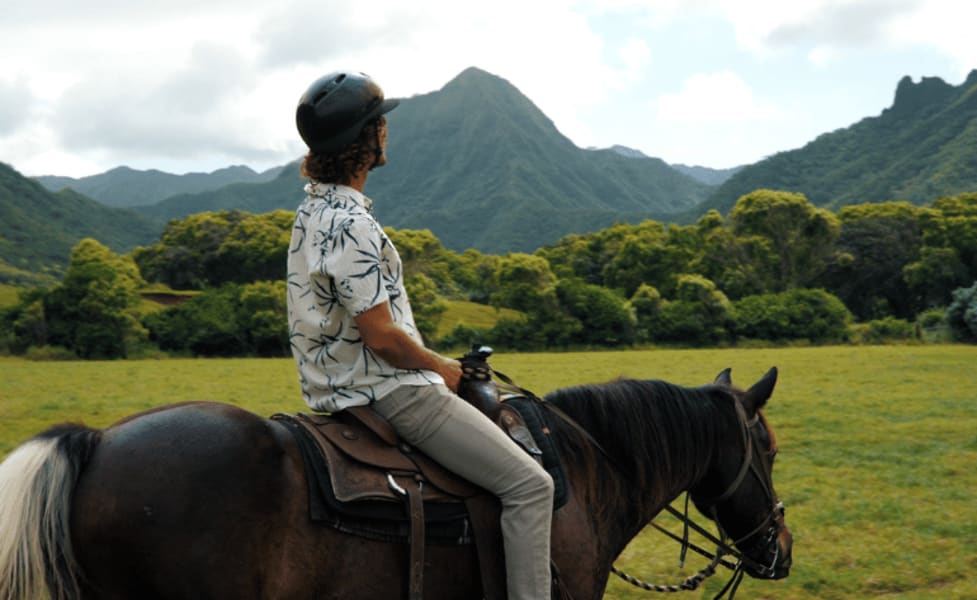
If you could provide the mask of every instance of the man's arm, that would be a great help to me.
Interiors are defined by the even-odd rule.
[[[461,366],[459,361],[441,355],[425,347],[409,335],[393,321],[388,302],[383,302],[354,317],[363,341],[367,347],[394,367],[404,369],[426,369],[442,375],[449,390],[457,391],[461,375]]]

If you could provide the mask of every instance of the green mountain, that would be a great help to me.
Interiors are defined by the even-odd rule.
[[[85,237],[92,237],[118,252],[127,252],[137,245],[148,244],[158,238],[162,226],[131,210],[107,207],[72,190],[65,190],[55,193],[46,189],[37,182],[24,176],[6,164],[0,162],[0,267],[23,271],[58,273],[68,262],[71,248]]]
[[[215,190],[227,185],[240,182],[257,183],[271,180],[281,171],[281,167],[258,173],[246,166],[238,165],[224,168],[208,173],[189,173],[182,175],[171,174],[156,170],[135,170],[124,166],[96,175],[79,178],[56,176],[39,176],[34,178],[49,190],[54,191],[70,188],[108,206],[127,207],[150,205],[177,194],[192,193]]]
[[[799,149],[782,152],[740,170],[715,190],[708,200],[691,213],[692,219],[714,207],[725,214],[741,196],[759,188],[777,189],[804,193],[813,204],[833,208],[857,203],[904,200],[921,205],[939,197],[977,190],[977,70],[973,70],[962,85],[952,86],[937,78],[923,78],[916,84],[907,76],[898,83],[893,104],[876,117],[866,118],[847,128],[824,134]]]
[[[708,185],[719,186],[744,167],[740,166],[724,169],[715,169],[696,165],[690,166],[678,163],[669,165],[673,168],[699,181]]]
[[[396,228],[429,229],[449,248],[460,251],[471,247],[485,252],[532,251],[569,233],[600,230],[616,222],[650,218],[661,219],[690,209],[705,199],[712,188],[676,171],[657,158],[624,156],[613,150],[584,150],[572,144],[534,104],[504,79],[471,67],[438,91],[405,99],[389,117],[388,165],[372,173],[365,192],[375,200],[374,210],[382,223]],[[304,196],[296,164],[287,166],[275,180],[264,184],[228,186],[214,192],[180,195],[139,211],[157,217],[172,218],[202,211],[233,208],[262,212],[278,208],[294,209]]]

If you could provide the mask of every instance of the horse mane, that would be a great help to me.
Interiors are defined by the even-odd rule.
[[[545,398],[570,416],[598,442],[616,465],[602,468],[607,474],[623,469],[622,477],[618,477],[620,493],[632,496],[631,500],[644,505],[650,500],[663,504],[671,500],[669,493],[692,486],[704,476],[718,444],[723,442],[731,422],[736,422],[735,399],[729,389],[717,385],[689,388],[658,380],[620,379],[612,382],[564,388],[548,394]],[[561,455],[573,463],[592,463],[603,460],[600,452],[574,428],[551,416],[550,426]]]

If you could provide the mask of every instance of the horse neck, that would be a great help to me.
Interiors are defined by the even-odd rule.
[[[555,394],[547,397],[578,423],[592,438],[579,434],[573,427],[558,427],[557,441],[572,473],[573,485],[578,486],[596,527],[609,534],[608,542],[622,549],[667,504],[700,481],[714,460],[717,420],[713,414],[715,405],[702,390],[692,390],[655,382],[629,382],[626,390],[614,390],[615,384],[590,388],[576,388],[573,394]],[[647,393],[658,392],[659,398],[639,393],[644,389]]]

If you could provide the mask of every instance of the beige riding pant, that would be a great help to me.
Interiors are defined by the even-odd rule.
[[[425,386],[402,386],[374,403],[373,408],[390,422],[404,440],[418,448],[450,470],[498,496],[502,505],[501,523],[506,561],[508,600],[550,600],[550,533],[554,485],[548,473],[483,414],[443,385]]]

